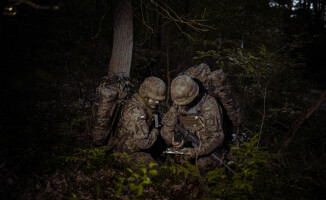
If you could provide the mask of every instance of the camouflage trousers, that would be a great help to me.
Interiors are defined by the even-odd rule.
[[[195,161],[196,166],[200,172],[201,173],[203,174],[204,173],[214,169],[218,167],[219,165],[219,163],[215,161],[215,160],[208,156],[206,157],[199,158],[196,162]]]

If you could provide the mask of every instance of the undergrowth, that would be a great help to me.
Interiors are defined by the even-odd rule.
[[[183,165],[175,163],[171,157],[170,157],[158,167],[158,163],[152,162],[146,165],[142,163],[130,164],[121,164],[114,158],[124,159],[125,163],[132,160],[127,154],[113,154],[107,151],[107,147],[102,147],[91,149],[77,149],[75,154],[70,156],[61,156],[60,158],[64,160],[70,168],[74,167],[91,177],[97,170],[103,169],[110,172],[105,178],[112,180],[111,184],[90,181],[93,189],[84,188],[84,192],[90,193],[95,192],[90,196],[101,197],[101,198],[108,197],[134,199],[152,198],[165,197],[169,199],[173,199],[177,197],[188,199],[196,198],[207,199],[248,199],[253,198],[258,191],[256,186],[264,183],[257,183],[257,177],[261,171],[265,169],[266,165],[269,161],[269,157],[265,149],[258,146],[258,140],[260,133],[256,133],[253,137],[239,146],[231,149],[230,159],[234,161],[227,165],[235,171],[234,173],[223,167],[215,169],[204,174],[200,173],[196,166],[188,162]],[[69,199],[81,199],[76,191],[81,189],[73,186],[66,193],[71,194]]]

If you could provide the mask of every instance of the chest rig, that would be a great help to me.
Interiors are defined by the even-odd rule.
[[[205,127],[203,114],[202,109],[202,100],[200,103],[193,107],[188,110],[183,109],[185,108],[180,107],[178,110],[178,120],[183,128],[195,135],[199,136],[199,132],[204,131]]]

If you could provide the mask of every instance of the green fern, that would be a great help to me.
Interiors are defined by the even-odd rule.
[[[237,161],[228,165],[236,171],[236,174],[230,174],[226,172],[223,168],[216,169],[207,173],[205,176],[207,181],[209,185],[208,190],[211,196],[224,199],[226,198],[235,199],[248,199],[253,194],[255,185],[255,180],[258,176],[261,167],[264,167],[264,164],[266,164],[269,158],[267,152],[262,148],[257,146],[259,139],[260,133],[256,133],[253,138],[252,138],[247,142],[242,143],[239,147],[235,147],[231,148],[232,158]]]
[[[148,185],[152,184],[152,182],[151,177],[159,175],[158,174],[158,170],[155,168],[159,165],[158,164],[154,162],[150,162],[147,167],[141,162],[139,162],[130,166],[132,166],[131,168],[127,167],[126,168],[127,173],[125,177],[119,177],[121,176],[116,177],[116,184],[115,184],[117,189],[115,194],[115,198],[116,197],[120,196],[121,193],[124,185],[125,185],[132,191],[133,195],[137,197],[142,196],[143,192],[145,186]],[[116,156],[117,156],[123,157],[122,158],[130,161],[131,160],[128,154],[124,153],[119,155],[117,153]]]
[[[108,166],[109,164],[113,164],[115,163],[110,161],[113,160],[112,155],[107,155],[108,148],[106,146],[102,146],[104,147],[100,147],[91,149],[82,149],[78,148],[73,151],[75,151],[74,155],[60,156],[59,155],[59,159],[63,159],[66,163],[75,164],[84,164],[89,167],[95,167],[95,168]]]

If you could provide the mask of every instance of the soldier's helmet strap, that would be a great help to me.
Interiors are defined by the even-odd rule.
[[[154,111],[146,101],[139,93],[136,93],[135,96],[137,100],[141,102],[144,106],[149,115],[150,118],[152,118]]]

